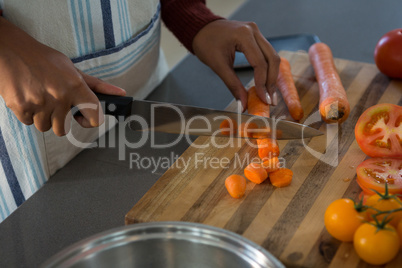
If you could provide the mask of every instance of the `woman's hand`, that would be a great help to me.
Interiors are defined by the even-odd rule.
[[[257,93],[261,100],[269,104],[277,105],[276,81],[278,73],[280,60],[279,56],[271,45],[261,33],[255,23],[224,20],[217,20],[208,24],[198,32],[193,41],[193,49],[196,56],[218,74],[237,100],[241,100],[243,109],[246,109],[247,103],[247,92],[239,79],[236,75],[233,66],[236,51],[243,52],[248,61],[254,70],[254,77]]]
[[[54,133],[59,136],[67,134],[70,128],[71,116],[67,116],[72,106],[92,104],[93,108],[81,109],[82,117],[76,119],[83,127],[95,127],[101,125],[104,120],[102,109],[97,98],[93,92],[117,95],[124,95],[126,91],[85,74],[78,70],[67,56],[38,42],[23,31],[4,19],[0,18],[0,93],[6,104],[14,113],[21,122],[27,125],[35,124],[36,128],[43,132],[53,128]]]

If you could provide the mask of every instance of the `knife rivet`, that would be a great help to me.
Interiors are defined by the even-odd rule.
[[[108,110],[111,112],[115,111],[117,107],[116,106],[115,104],[109,104],[108,106]]]

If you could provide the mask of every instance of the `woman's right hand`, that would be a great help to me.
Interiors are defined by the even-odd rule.
[[[76,120],[84,127],[95,127],[101,125],[104,120],[102,109],[94,92],[113,95],[125,96],[125,91],[118,87],[114,86],[94,77],[85,74],[78,70],[67,56],[47,46],[40,43],[5,19],[0,17],[0,93],[6,104],[14,113],[21,122],[27,125],[34,124],[37,129],[43,132],[53,128],[54,133],[59,136],[66,135],[70,128],[71,119],[68,115],[72,106],[87,105],[92,108],[79,109],[84,116]]]

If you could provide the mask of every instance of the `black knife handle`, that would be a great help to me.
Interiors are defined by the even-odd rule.
[[[119,116],[124,116],[124,119],[125,118],[131,115],[131,107],[133,99],[132,97],[121,96],[109,95],[97,93],[94,94],[98,97],[105,115],[111,115],[117,118]],[[82,112],[78,111],[73,115],[76,116],[82,116]]]

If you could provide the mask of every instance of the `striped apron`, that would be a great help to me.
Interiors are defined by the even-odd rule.
[[[0,9],[3,9],[3,16],[41,42],[67,55],[79,70],[125,89],[129,95],[142,100],[161,82],[168,72],[168,68],[159,46],[160,40],[160,5],[159,0],[5,0],[0,0]],[[58,170],[83,149],[72,145],[66,137],[61,138],[54,135],[52,130],[44,133],[37,131],[35,127],[23,125],[5,105],[3,100],[0,96],[0,222],[4,219],[36,191]],[[98,138],[115,124],[107,116],[104,126],[99,128],[85,129],[81,127],[73,120],[72,131],[74,138],[83,143],[90,143]]]

